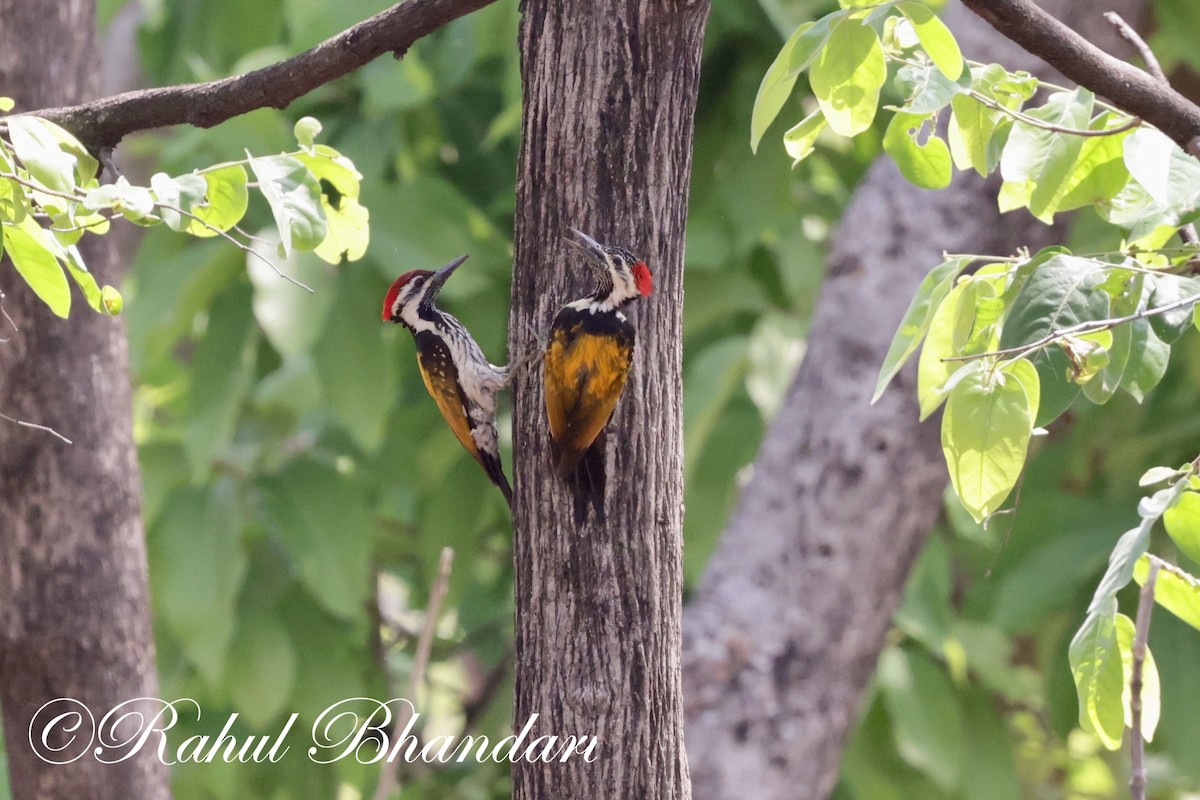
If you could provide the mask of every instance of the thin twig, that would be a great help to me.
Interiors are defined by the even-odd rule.
[[[240,241],[226,231],[211,224],[194,214],[174,206],[157,201],[155,205],[172,211],[193,220],[215,234],[222,237],[247,254],[258,259],[270,267],[278,276],[310,293],[315,293],[313,289],[307,285],[281,271],[273,262],[261,253]]]
[[[1148,574],[1139,594],[1132,651],[1132,664],[1130,685],[1131,769],[1130,787],[1132,800],[1146,800],[1145,742],[1142,733],[1142,703],[1143,673],[1154,600],[1155,585],[1159,568],[1162,563],[1158,558],[1150,555]]]
[[[1118,13],[1109,11],[1104,14],[1105,18],[1113,25],[1118,35],[1131,45],[1144,61],[1146,71],[1164,85],[1169,87],[1170,83],[1157,58],[1148,44]],[[1184,243],[1193,244],[1200,242],[1200,237],[1194,224],[1189,223],[1179,228],[1179,236]],[[1198,258],[1194,257],[1188,263],[1190,268],[1194,271],[1198,262]]]
[[[1029,344],[977,354],[941,358],[942,362],[968,361],[985,358],[1008,356],[1022,357],[1058,340],[1070,336],[1095,332],[1110,329],[1119,325],[1156,316],[1200,302],[1200,294],[1195,294],[1161,306],[1142,310],[1124,317],[1087,321],[1053,332]]]
[[[50,427],[16,419],[0,412],[0,418],[9,422],[14,423],[20,426],[39,430],[51,434],[67,444],[73,445],[72,441]]]
[[[423,626],[419,635],[410,673],[406,698],[409,702],[401,703],[389,742],[394,742],[402,736],[410,721],[417,690],[424,680],[424,675],[429,660],[441,605],[447,592],[454,552],[449,546],[441,550],[437,575],[431,589]],[[381,761],[382,767],[379,781],[373,796],[374,800],[386,800],[399,785],[396,766],[386,758]]]
[[[1127,23],[1117,12],[1105,12],[1104,17],[1113,25],[1117,33],[1133,47],[1145,62],[1146,71],[1163,83],[1169,85],[1169,82],[1158,60],[1152,50],[1132,26]]]
[[[0,313],[11,327],[14,333],[19,333],[19,328],[8,313],[6,309],[3,308],[3,302],[6,297],[4,292],[0,290]],[[10,338],[6,337],[0,337],[0,343],[8,342]]]
[[[1010,108],[980,92],[971,89],[969,96],[984,105],[1008,115],[1017,121],[1041,129],[1063,134],[1082,137],[1095,137],[1115,135],[1139,127],[1144,123],[1138,116],[1132,116],[1124,123],[1115,127],[1104,129],[1082,129],[1056,125]]]
[[[270,259],[237,239],[226,231],[215,226],[196,215],[181,208],[156,200],[154,204],[156,208],[167,209],[194,221],[214,234],[223,238],[250,256],[257,258],[271,268],[278,276],[310,293],[315,293],[311,287],[281,271]],[[0,178],[7,178],[38,192],[65,199],[82,204],[84,197],[49,189],[13,173],[0,172]]]

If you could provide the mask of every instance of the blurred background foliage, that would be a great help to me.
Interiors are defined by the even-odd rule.
[[[291,712],[299,712],[292,753],[278,764],[180,766],[173,771],[176,798],[356,798],[372,794],[377,767],[312,765],[302,745],[318,712],[343,697],[402,696],[440,547],[458,552],[426,690],[418,699],[423,733],[507,735],[511,705],[512,536],[502,498],[452,438],[420,382],[408,334],[378,319],[386,286],[400,272],[472,254],[442,295],[494,361],[505,362],[515,170],[520,118],[517,3],[502,0],[417,43],[402,61],[383,59],[278,111],[259,111],[208,131],[184,129],[134,136],[121,146],[130,173],[183,172],[228,159],[289,149],[294,119],[313,114],[325,125],[321,139],[351,157],[361,172],[373,239],[365,260],[333,269],[302,253],[287,268],[318,291],[306,295],[220,241],[200,242],[152,228],[142,238],[125,284],[162,697],[195,697],[204,717],[182,723],[174,738],[215,733],[235,711],[238,735],[276,733]],[[1200,346],[1180,347],[1163,385],[1140,407],[1125,397],[1061,421],[1040,441],[1020,491],[1019,513],[997,516],[986,530],[949,511],[919,563],[845,757],[838,797],[846,800],[1124,797],[1128,761],[1079,731],[1066,650],[1115,539],[1136,522],[1137,478],[1149,465],[1182,463],[1200,450]],[[793,172],[774,129],[758,158],[748,148],[750,109],[762,75],[794,25],[831,9],[822,0],[718,0],[708,25],[687,243],[685,350],[686,573],[696,582],[800,359],[830,237],[853,188],[878,151],[879,132],[820,149]],[[254,68],[300,51],[389,5],[386,0],[141,0],[138,47],[147,85],[203,80]],[[1200,635],[1160,612],[1151,639],[1163,680],[1164,713],[1150,766],[1154,797],[1200,793]],[[403,767],[404,798],[501,798],[509,795],[507,769],[472,765]],[[1197,58],[1187,24],[1164,25],[1153,41],[1172,67]],[[1111,234],[1086,213],[1077,223],[1073,245],[1089,251],[1108,245]],[[1164,22],[1184,15],[1188,0],[1158,0]],[[101,0],[104,25],[127,8],[125,0]],[[270,225],[266,207],[251,210],[247,230]]]

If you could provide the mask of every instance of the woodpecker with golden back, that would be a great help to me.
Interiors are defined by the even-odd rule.
[[[496,394],[508,386],[519,362],[504,367],[491,364],[466,328],[453,316],[436,308],[436,298],[449,276],[468,258],[465,254],[435,271],[413,270],[397,277],[386,295],[382,312],[383,321],[403,324],[413,335],[416,346],[418,367],[426,387],[451,430],[462,445],[480,464],[489,478],[502,492],[511,508],[512,490],[502,468],[496,424]]]
[[[573,494],[576,525],[586,522],[589,504],[595,510],[598,522],[605,523],[605,429],[625,385],[635,348],[635,329],[620,310],[639,298],[651,295],[653,278],[645,262],[623,248],[601,244],[573,227],[567,242],[582,255],[596,280],[595,292],[563,307],[554,317],[544,355],[545,400],[551,439],[551,453],[556,474],[567,481]]]

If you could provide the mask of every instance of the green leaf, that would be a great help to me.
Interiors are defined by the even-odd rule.
[[[308,352],[319,337],[334,299],[335,273],[327,265],[310,256],[295,253],[279,270],[310,287],[313,291],[307,292],[279,275],[269,264],[256,257],[246,257],[246,269],[253,287],[253,310],[255,319],[270,343],[285,359]],[[264,257],[276,246],[274,229],[270,229],[261,237],[264,241],[255,243],[256,250],[261,246]]]
[[[1157,573],[1155,584],[1155,601],[1173,615],[1194,628],[1200,630],[1200,581],[1180,568],[1164,564]],[[1144,586],[1149,570],[1149,561],[1147,556],[1142,556],[1134,566],[1133,577],[1139,586]]]
[[[793,161],[793,166],[798,164],[814,151],[815,142],[821,133],[827,126],[827,122],[822,112],[818,109],[785,133],[783,139],[785,148]]]
[[[1107,318],[1111,299],[1098,285],[1104,281],[1104,272],[1096,262],[1068,255],[1056,254],[1035,269],[1011,304],[1012,311],[1005,322],[999,345],[1003,349],[1018,347],[1038,341],[1051,334],[1081,322]],[[1067,382],[1066,377],[1071,365],[1060,347],[1042,347],[1030,356],[1038,370],[1042,392],[1042,401],[1036,425],[1044,426],[1061,414],[1078,395],[1078,386]]]
[[[953,35],[941,20],[926,6],[916,2],[902,2],[896,7],[910,22],[924,50],[941,72],[952,81],[958,80],[963,71],[964,64],[960,49]]]
[[[151,571],[152,589],[158,613],[188,659],[211,687],[221,686],[226,658],[236,622],[236,602],[247,568],[247,560],[240,541],[242,523],[232,485],[224,481],[210,487],[186,487],[171,494],[148,537],[151,561],[156,567]]]
[[[883,139],[883,148],[890,155],[904,177],[918,187],[929,189],[944,188],[949,185],[952,174],[951,158],[947,144],[933,132],[933,122],[927,117],[898,111],[890,122]],[[919,142],[923,129],[929,125],[924,145]]]
[[[1096,404],[1106,403],[1119,388],[1129,361],[1133,338],[1133,326],[1129,324],[1117,325],[1110,331],[1112,340],[1108,348],[1109,361],[1094,378],[1083,385],[1083,394]],[[1137,311],[1144,293],[1144,273],[1132,273],[1127,270],[1118,270],[1111,273],[1123,281],[1121,290],[1111,303],[1110,313],[1115,317],[1127,316]]]
[[[1200,192],[1200,163],[1183,152],[1174,141],[1155,128],[1143,126],[1124,139],[1124,160],[1129,172],[1157,204],[1169,208],[1194,207]]]
[[[988,107],[968,95],[956,95],[950,100],[953,113],[948,128],[948,140],[954,163],[960,169],[974,168],[981,176],[988,176],[999,162],[1001,149],[992,144],[1002,113]]]
[[[827,42],[834,23],[848,15],[845,11],[835,11],[819,19],[810,26],[804,25],[805,30],[799,34],[791,51],[787,66],[787,71],[792,74],[801,72],[809,68]]]
[[[322,129],[322,125],[316,118],[309,116],[305,116],[298,120],[294,126],[293,132],[300,146],[305,147],[309,147],[313,145],[315,139],[320,133]]]
[[[797,28],[786,42],[765,74],[760,85],[753,108],[751,120],[751,148],[754,153],[767,129],[776,117],[793,90],[799,71],[790,69],[792,52],[806,32],[813,28],[815,23],[808,21]],[[827,34],[828,26],[826,22],[825,29]]]
[[[363,613],[363,606],[371,589],[371,555],[375,529],[362,498],[354,486],[332,468],[305,461],[299,461],[292,464],[276,477],[265,480],[261,483],[267,508],[274,522],[274,532],[295,559],[297,572],[310,593],[332,614],[343,619],[352,619]]]
[[[269,203],[278,228],[285,253],[290,253],[292,249],[313,250],[326,238],[327,226],[323,212],[321,190],[318,181],[305,165],[291,156],[280,155],[260,158],[249,157],[250,166],[259,182],[259,187]]]
[[[1001,370],[989,376],[983,369],[969,372],[950,390],[942,423],[942,445],[955,494],[978,523],[997,510],[1014,487],[1023,467],[1033,426],[1035,408],[1029,402],[1037,381],[1029,377],[1035,373],[1020,367],[1016,374]],[[1032,380],[1035,386],[1025,386],[1023,380]]]
[[[1139,486],[1144,487],[1154,485],[1175,477],[1180,474],[1176,468],[1161,466],[1157,466],[1147,469],[1139,479]]]
[[[1149,545],[1151,531],[1156,517],[1144,518],[1140,525],[1125,532],[1120,538],[1110,555],[1107,569],[1096,589],[1088,609],[1089,613],[1115,600],[1115,594],[1127,585],[1133,577],[1135,562],[1144,555]]]
[[[919,651],[912,651],[893,646],[884,650],[880,657],[877,674],[885,703],[892,721],[892,729],[898,752],[905,761],[923,772],[943,789],[953,791],[959,784],[963,765],[964,735],[962,715],[954,690],[943,668]]]
[[[214,456],[227,447],[233,436],[239,409],[253,380],[253,364],[257,339],[253,316],[250,310],[250,287],[245,284],[236,284],[215,299],[210,311],[207,329],[193,351],[188,396],[189,410],[184,437],[185,451],[191,464],[194,476],[198,479],[206,474]]]
[[[1035,366],[1026,357],[1003,364],[1002,369],[1005,373],[1012,376],[1026,393],[1028,402],[1031,420],[1036,419],[1040,403],[1040,379]]]
[[[846,18],[838,21],[831,30],[828,43],[821,51],[811,69],[811,83],[814,94],[832,129],[840,135],[853,137],[869,128],[876,114],[880,92],[886,79],[886,64],[881,44],[875,31],[855,19]]]
[[[51,235],[42,228],[30,217],[26,217],[19,225],[3,223],[3,247],[18,272],[33,291],[57,315],[64,318],[68,316],[71,304],[70,288],[65,274],[56,257],[61,248]]]
[[[1200,562],[1200,494],[1193,492],[1184,492],[1173,506],[1167,509],[1163,515],[1164,524],[1169,535],[1182,552],[1194,561]]]
[[[932,65],[915,66],[906,64],[899,69],[895,80],[896,90],[906,98],[901,111],[916,114],[930,114],[940,110],[952,102],[953,98],[971,90],[969,74],[964,74],[959,81],[950,80],[938,69]]]
[[[1014,123],[1000,162],[1001,175],[1007,183],[1030,185],[1028,207],[1035,216],[1049,224],[1067,190],[1068,178],[1074,171],[1084,143],[1083,137],[1039,127],[1019,121]],[[1085,129],[1089,124],[1095,97],[1087,89],[1079,88],[1074,93],[1058,92],[1044,106],[1026,111],[1027,115],[1060,128]]]
[[[359,271],[343,271],[338,276],[337,294],[312,353],[325,407],[364,451],[375,452],[381,445],[399,381],[399,359],[412,358],[410,338],[401,331],[385,341],[377,313],[363,313],[363,309],[373,309],[379,302],[378,288],[370,276]],[[414,389],[424,393],[423,387]]]
[[[241,165],[230,165],[201,173],[206,183],[204,200],[193,207],[190,213],[197,218],[188,223],[186,230],[190,235],[205,238],[218,235],[218,231],[226,231],[241,220],[245,213],[248,205],[247,174]],[[183,184],[182,177],[176,179],[182,195],[190,190],[190,184]]]
[[[15,106],[15,102],[11,97],[0,96],[0,112],[10,112]]]
[[[1187,300],[1192,297],[1200,296],[1200,277],[1187,278],[1165,274],[1152,277],[1150,281],[1152,288],[1148,303],[1149,309],[1156,309]],[[1173,344],[1192,324],[1194,304],[1186,304],[1178,308],[1148,317],[1149,322],[1155,334],[1167,344]]]
[[[173,230],[179,232],[186,231],[193,225],[193,221],[179,212],[195,213],[196,206],[203,203],[209,185],[205,177],[197,174],[189,174],[172,178],[161,172],[153,175],[151,179],[151,188],[160,206],[159,212],[165,224]],[[205,235],[216,235],[206,231]]]
[[[35,179],[49,189],[68,193],[96,176],[100,165],[76,139],[56,124],[38,117],[19,116],[6,119],[14,152]]]
[[[295,157],[310,170],[317,179],[321,188],[321,206],[327,225],[327,236],[315,249],[316,255],[328,263],[337,264],[344,258],[348,261],[356,261],[364,255],[369,242],[369,212],[359,201],[361,176],[350,160],[332,148],[317,144],[311,153],[301,153]]]
[[[225,681],[238,712],[254,730],[262,731],[288,708],[296,675],[297,666],[295,649],[281,622],[274,615],[256,609],[242,616],[230,649]]]
[[[69,273],[83,292],[90,307],[94,310],[101,313],[110,313],[105,305],[102,291],[94,277],[88,270],[77,247],[73,245],[63,249],[63,262],[66,266]],[[117,290],[108,287],[113,293]]]
[[[951,290],[958,275],[968,262],[964,259],[949,259],[931,270],[922,281],[908,307],[882,364],[871,403],[875,404],[895,376],[915,351],[929,328],[934,312]]]
[[[1159,721],[1161,710],[1161,694],[1159,674],[1153,657],[1147,645],[1142,667],[1141,716],[1141,734],[1147,742],[1152,742]],[[1119,613],[1116,618],[1116,636],[1122,662],[1123,680],[1122,702],[1124,714],[1125,728],[1132,728],[1131,700],[1132,696],[1131,684],[1133,667],[1133,643],[1135,636],[1135,624],[1130,618]]]
[[[1131,178],[1124,159],[1124,141],[1132,132],[1126,131],[1121,133],[1105,136],[1088,137],[1083,143],[1073,170],[1067,178],[1057,210],[1062,211],[1105,203],[1117,195]],[[1119,121],[1118,117],[1109,111],[1093,121],[1092,128],[1099,129],[1109,127]]]
[[[1116,602],[1112,599],[1102,608],[1090,614],[1072,640],[1068,653],[1080,706],[1080,725],[1087,731],[1095,733],[1105,747],[1115,749],[1121,745],[1125,719],[1123,699],[1123,666],[1116,635]]]
[[[1129,359],[1122,380],[1121,388],[1131,395],[1140,404],[1146,395],[1160,382],[1166,371],[1170,355],[1170,346],[1163,342],[1153,331],[1148,321],[1143,319],[1130,323],[1131,330],[1131,339]]]
[[[940,304],[933,308],[924,345],[918,363],[918,397],[920,405],[920,419],[924,420],[939,407],[945,398],[945,387],[952,374],[962,367],[962,362],[949,362],[942,359],[959,355],[955,346],[955,329],[963,326],[964,319],[968,329],[974,318],[974,291],[968,291],[972,281],[966,280],[957,283],[949,290]]]

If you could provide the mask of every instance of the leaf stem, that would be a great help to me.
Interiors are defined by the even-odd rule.
[[[1153,610],[1155,586],[1158,572],[1164,562],[1150,554],[1148,574],[1139,594],[1132,651],[1132,664],[1130,686],[1130,726],[1131,742],[1130,749],[1131,767],[1130,788],[1132,800],[1146,800],[1145,743],[1142,733],[1142,706],[1143,673],[1147,650],[1147,643]]]
[[[1013,356],[1015,360],[1036,351],[1062,338],[1105,330],[1124,324],[1160,315],[1189,305],[1193,306],[1200,301],[1200,292],[1153,309],[1145,309],[1126,316],[1099,320],[1090,320],[1053,332],[1031,343],[1019,346],[976,354],[942,358],[943,362],[967,361],[984,358],[997,358],[1007,356]]]
[[[438,573],[431,588],[423,625],[419,635],[408,682],[406,702],[400,704],[389,741],[396,742],[408,726],[418,688],[424,680],[424,676],[430,656],[441,605],[448,590],[448,584],[455,551],[449,547],[442,547],[438,565]],[[383,761],[379,782],[373,795],[374,800],[386,800],[399,785],[394,765],[386,757]]]

